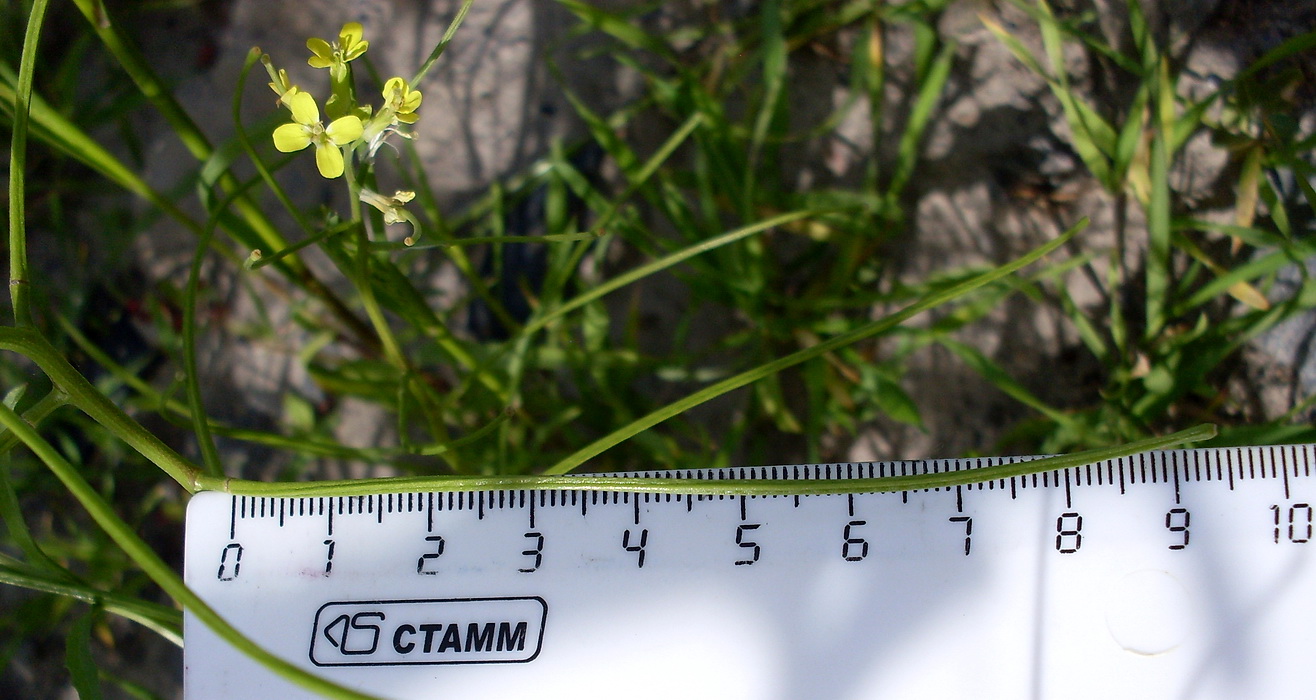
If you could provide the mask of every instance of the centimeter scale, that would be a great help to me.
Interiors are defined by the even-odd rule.
[[[1299,698],[1316,693],[1316,569],[1313,565],[1316,445],[1164,451],[1032,475],[929,490],[847,495],[699,496],[568,491],[499,491],[312,498],[268,498],[199,493],[187,508],[185,581],[230,622],[268,649],[324,677],[381,697],[764,698]],[[306,693],[250,661],[189,615],[185,621],[187,698],[305,698]],[[704,479],[863,478],[988,467],[1017,458],[720,469],[642,474]]]

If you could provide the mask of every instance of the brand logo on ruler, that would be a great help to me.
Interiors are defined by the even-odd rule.
[[[317,610],[312,629],[310,660],[318,666],[377,666],[443,664],[520,663],[533,660],[540,651],[547,615],[547,603],[540,597],[507,597],[424,600],[347,601],[326,603]]]

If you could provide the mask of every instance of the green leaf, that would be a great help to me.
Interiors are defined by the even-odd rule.
[[[91,644],[91,633],[95,618],[94,609],[76,618],[66,638],[66,666],[69,670],[72,683],[81,700],[98,700],[102,697],[98,669],[92,657]]]
[[[891,418],[902,423],[914,426],[920,429],[924,429],[922,418],[917,404],[898,382],[884,373],[878,372],[875,377],[875,394],[873,398],[879,408]]]

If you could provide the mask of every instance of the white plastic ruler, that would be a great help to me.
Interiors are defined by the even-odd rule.
[[[703,497],[564,491],[505,491],[282,499],[200,494],[188,505],[185,581],[236,627],[282,657],[346,686],[389,698],[1230,698],[1300,698],[1316,693],[1316,524],[1316,446],[1161,451],[1065,470],[924,491],[846,495]],[[307,693],[261,669],[190,616],[185,620],[187,698],[304,698]],[[662,473],[693,478],[860,478],[977,468],[1014,460],[967,460],[791,466]]]

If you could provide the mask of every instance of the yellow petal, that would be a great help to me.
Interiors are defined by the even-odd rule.
[[[363,34],[363,28],[361,24],[356,22],[344,23],[339,35],[340,46],[346,49],[351,47],[357,42],[361,41]]]
[[[329,140],[336,145],[346,145],[360,138],[364,128],[360,119],[352,114],[333,121],[327,128],[325,133]]]
[[[422,95],[420,91],[408,91],[406,94],[401,106],[398,111],[403,112],[415,112],[421,104],[422,99]]]
[[[298,151],[303,149],[310,144],[310,136],[308,130],[302,124],[285,124],[275,129],[273,133],[273,140],[277,150],[285,153]]]
[[[386,100],[391,99],[395,91],[400,91],[405,94],[408,87],[406,81],[400,77],[393,77],[386,81],[382,91],[383,96]]]
[[[333,179],[342,175],[344,171],[344,163],[342,155],[337,146],[329,145],[323,145],[317,144],[316,151],[316,159],[317,167],[321,175],[328,179]]]
[[[400,112],[395,115],[395,119],[399,122],[407,124],[413,124],[417,122],[419,118],[419,115],[412,113],[406,113]]]
[[[320,120],[318,108],[313,98],[309,93],[299,91],[284,98],[284,102],[289,108],[295,121],[300,124],[308,126],[318,124]]]
[[[351,61],[365,53],[369,45],[369,41],[359,41],[349,46],[351,47],[344,49],[343,61]]]
[[[328,63],[333,57],[333,46],[329,46],[329,42],[322,39],[312,37],[307,40],[307,49],[311,49],[311,53],[316,55],[311,59],[312,63],[317,58]],[[318,68],[325,67],[310,63]]]

